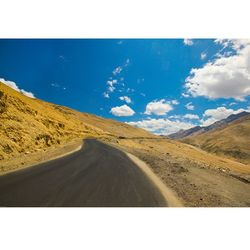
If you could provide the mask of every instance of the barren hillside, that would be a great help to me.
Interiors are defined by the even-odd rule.
[[[185,138],[181,141],[191,144],[209,152],[214,153],[221,156],[228,157],[234,159],[243,163],[249,164],[250,162],[250,114],[249,114],[221,128],[215,130],[209,131],[203,134],[198,135]]]
[[[9,160],[21,155],[31,154],[35,152],[43,151],[56,146],[62,145],[77,138],[96,137],[108,137],[113,138],[126,135],[128,137],[151,137],[154,136],[145,131],[125,124],[84,113],[79,112],[71,109],[36,99],[30,98],[16,91],[1,83],[0,84],[0,161]]]

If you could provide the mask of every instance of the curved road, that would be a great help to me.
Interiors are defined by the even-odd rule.
[[[19,207],[23,206],[34,207],[40,206],[79,207],[144,207],[167,206],[165,199],[157,188],[138,166],[129,159],[125,153],[115,148],[95,140],[87,139],[82,149],[64,157],[11,173],[6,175],[0,176],[0,206],[15,206]]]

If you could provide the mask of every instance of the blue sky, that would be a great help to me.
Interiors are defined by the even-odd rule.
[[[182,39],[93,39],[89,39],[7,40],[1,39],[0,44],[0,81],[24,93],[37,98],[108,118],[129,123],[159,134],[167,134],[196,125],[208,125],[231,114],[249,109],[250,81],[250,42],[246,40]]]

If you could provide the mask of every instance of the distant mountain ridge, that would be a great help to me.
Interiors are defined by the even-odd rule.
[[[208,152],[224,157],[230,158],[238,161],[242,163],[250,165],[250,113],[246,112],[243,112],[238,114],[229,116],[229,117],[213,124],[206,128],[209,129],[202,133],[185,137],[179,140],[180,141],[200,148]]]
[[[181,139],[193,136],[196,136],[222,127],[231,123],[247,115],[250,115],[250,113],[245,111],[242,112],[237,114],[233,114],[224,119],[217,121],[210,125],[205,127],[197,126],[191,128],[186,130],[181,130],[175,133],[168,135],[169,138],[174,139]]]

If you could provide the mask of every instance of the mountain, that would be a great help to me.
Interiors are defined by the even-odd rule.
[[[0,161],[11,159],[23,154],[30,154],[39,151],[43,151],[51,147],[55,146],[63,145],[73,139],[90,137],[105,138],[113,139],[126,136],[127,137],[156,137],[142,129],[133,127],[132,126],[109,119],[105,119],[94,115],[79,112],[72,109],[43,101],[38,99],[30,98],[16,91],[0,82]]]
[[[192,136],[196,136],[207,132],[213,130],[220,128],[224,126],[228,125],[234,121],[239,119],[242,117],[249,115],[250,113],[244,111],[242,112],[237,114],[233,114],[224,119],[217,121],[214,123],[210,125],[205,127],[197,126],[191,128],[186,130],[181,130],[175,133],[168,135],[169,138],[174,139],[181,139]]]
[[[246,112],[241,113],[236,115],[232,115],[225,119],[221,121],[215,123],[209,126],[210,128],[206,132],[196,135],[192,135],[182,139],[181,141],[187,143],[191,144],[209,152],[214,153],[221,156],[225,156],[241,162],[246,164],[250,164],[250,114]]]
[[[196,134],[194,133],[198,133],[203,130],[203,128],[199,126],[196,126],[189,129],[185,130],[182,129],[175,133],[168,135],[168,138],[173,139],[179,139],[187,137]]]

